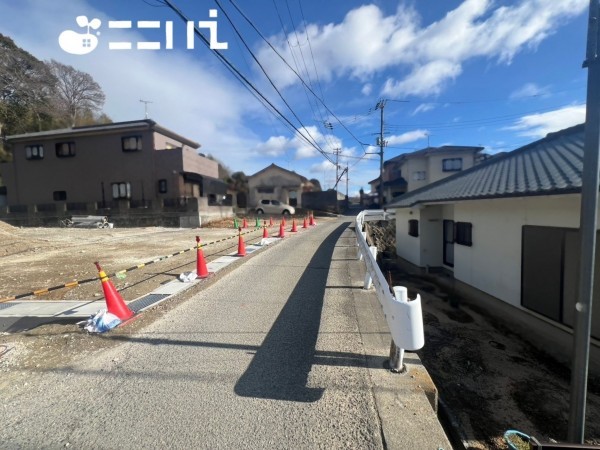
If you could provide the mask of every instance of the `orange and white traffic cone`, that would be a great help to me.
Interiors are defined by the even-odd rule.
[[[293,232],[298,232],[297,227],[297,225],[294,217],[292,224],[292,227],[290,231]]]
[[[305,215],[303,222],[303,224],[302,228],[306,229],[307,227],[308,229],[307,219]]]
[[[269,237],[268,231],[266,225],[266,223],[263,229],[263,239]]]
[[[132,317],[135,314],[128,308],[123,299],[97,261],[95,264],[99,273],[99,277],[101,281],[107,307],[107,311],[112,314],[113,314],[123,321],[124,321]]]
[[[282,220],[281,221],[284,227],[286,226],[286,223],[285,216],[282,216]]]
[[[269,224],[270,227],[274,226],[273,225],[273,221],[272,217],[270,217]]]
[[[243,221],[242,228],[244,229],[248,228],[247,220],[244,216]]]
[[[197,249],[197,263],[196,272],[198,278],[207,278],[209,275],[206,262],[204,257],[202,248],[200,242],[200,237],[196,235]]]
[[[246,256],[246,252],[245,243],[243,237],[241,233],[241,227],[239,230],[238,250],[237,256],[244,257],[242,256]]]
[[[284,226],[282,221],[280,224],[279,234],[278,237],[280,238],[284,238],[285,236],[285,231]]]
[[[314,218],[311,212],[309,215],[309,224],[310,226],[314,226],[315,225],[314,220]]]

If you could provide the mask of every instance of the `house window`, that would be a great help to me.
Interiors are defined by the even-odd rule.
[[[165,179],[161,179],[159,180],[158,181],[158,187],[159,193],[167,193],[167,180]]]
[[[409,228],[408,229],[408,233],[409,235],[414,237],[418,237],[419,235],[418,223],[419,221],[415,219],[413,219],[408,221]]]
[[[44,157],[44,150],[43,145],[30,145],[25,147],[25,151],[26,159],[29,160],[43,159]]]
[[[472,246],[472,224],[464,222],[455,222],[455,243],[461,245],[468,246]]]
[[[74,157],[75,155],[75,143],[73,142],[64,142],[60,143],[57,143],[55,146],[56,156],[60,158],[67,157]]]
[[[412,179],[416,181],[423,180],[427,179],[426,178],[426,172],[424,171],[416,171],[412,173]]]
[[[122,138],[122,150],[125,152],[133,152],[142,150],[142,136],[130,136]]]
[[[130,183],[126,182],[120,182],[118,183],[112,183],[112,191],[113,199],[131,199],[131,188]]]
[[[66,201],[67,198],[66,191],[54,191],[53,193],[53,197],[54,201]]]
[[[258,193],[274,193],[274,187],[258,187],[257,190]]]
[[[459,171],[463,170],[462,169],[462,158],[451,158],[447,159],[443,159],[442,162],[442,168],[444,172]]]

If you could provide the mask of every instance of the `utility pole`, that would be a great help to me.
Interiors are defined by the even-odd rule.
[[[349,173],[349,168],[347,163],[346,170],[346,198],[349,199],[348,195],[349,193],[348,189]]]
[[[335,148],[333,151],[333,152],[335,156],[336,176],[336,181],[334,186],[334,190],[338,191],[337,190],[339,175],[339,165],[338,161],[339,155],[341,151],[341,148]]]
[[[154,102],[140,99],[139,101],[143,103],[144,103],[145,117],[145,119],[147,119],[149,118],[148,111],[148,104]]]
[[[600,0],[590,0],[586,60],[583,66],[588,68],[586,111],[580,219],[581,253],[578,298],[575,307],[575,321],[571,378],[570,409],[569,415],[568,438],[570,442],[583,444],[584,440],[591,326],[596,242],[598,189],[600,178],[599,174],[600,164],[599,156],[600,144],[600,62],[598,51],[600,36]]]
[[[383,208],[383,172],[384,152],[384,148],[387,144],[384,138],[384,109],[387,101],[384,98],[377,103],[375,109],[380,109],[380,134],[377,142],[380,148],[379,154],[380,158],[380,169],[379,198],[379,204],[380,208]]]

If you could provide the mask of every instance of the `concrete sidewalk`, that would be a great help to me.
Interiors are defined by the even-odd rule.
[[[426,449],[452,448],[429,401],[435,399],[435,390],[416,354],[407,354],[408,373],[394,374],[384,368],[389,351],[390,337],[375,292],[363,290],[364,264],[356,259],[356,241],[348,219],[320,221],[319,226],[258,253],[224,275],[135,335],[104,335],[122,344],[96,354],[93,360],[75,361],[67,367],[28,374],[28,386],[5,400],[0,440],[10,448],[56,448],[68,446],[79,448],[244,448],[254,449],[321,448]]]

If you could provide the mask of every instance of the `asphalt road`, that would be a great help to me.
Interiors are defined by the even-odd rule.
[[[0,436],[2,448],[358,448],[383,448],[379,419],[370,383],[368,369],[351,294],[352,284],[347,263],[356,257],[355,239],[347,218],[321,223],[314,229],[292,237],[250,258],[239,267],[135,336],[121,336],[122,344],[98,354],[94,360],[81,360],[69,367],[32,375],[29,384],[20,389],[20,393],[2,402],[3,414]]]

